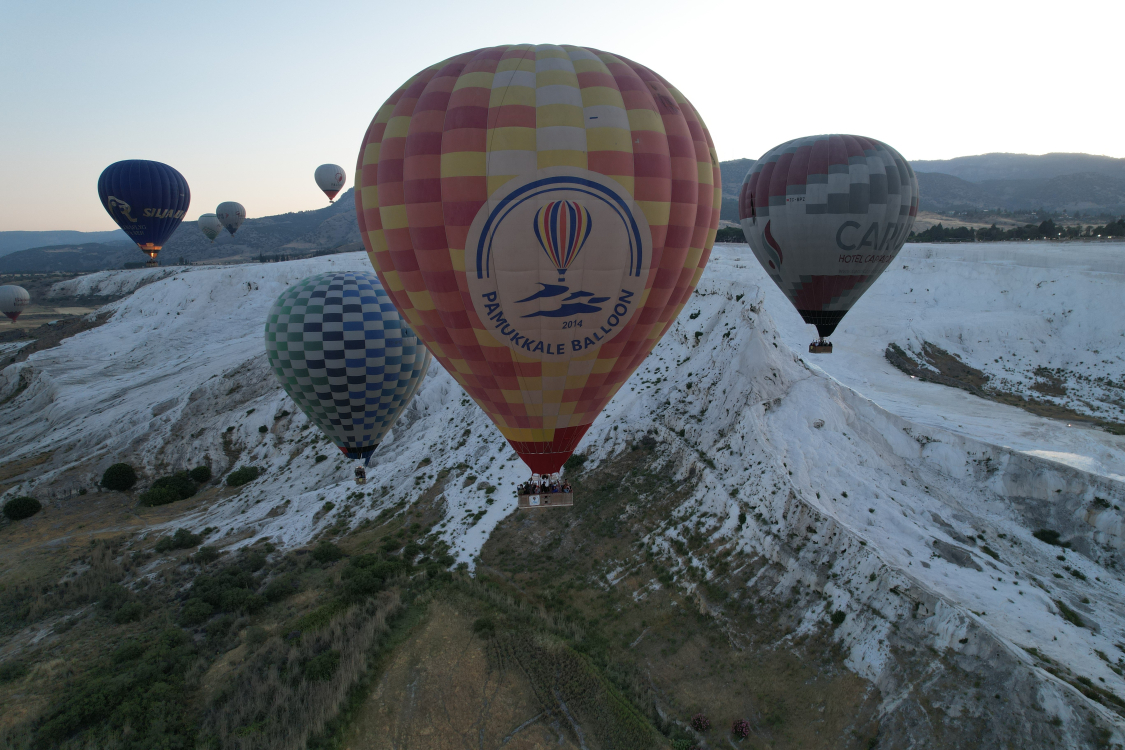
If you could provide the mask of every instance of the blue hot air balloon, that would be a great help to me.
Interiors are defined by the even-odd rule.
[[[150,259],[147,265],[155,267],[158,252],[186,215],[190,200],[190,191],[186,180],[177,170],[163,163],[146,160],[124,160],[110,165],[102,173],[98,182],[99,195],[104,208],[117,223]]]
[[[324,273],[304,279],[284,292],[271,307],[265,327],[265,344],[270,367],[285,391],[297,405],[348,458],[367,461],[409,403],[427,371],[432,356],[399,314],[374,273],[348,272]],[[363,474],[363,467],[357,468],[357,482]]]

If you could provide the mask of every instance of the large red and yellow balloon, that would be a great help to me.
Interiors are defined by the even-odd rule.
[[[356,206],[361,231],[372,265],[397,308],[442,364],[489,416],[534,473],[553,473],[560,468],[596,417],[668,329],[697,284],[709,256],[718,225],[721,183],[718,162],[708,131],[692,105],[676,88],[647,68],[610,53],[575,46],[515,45],[482,49],[453,57],[415,74],[383,104],[368,128],[357,164]]]

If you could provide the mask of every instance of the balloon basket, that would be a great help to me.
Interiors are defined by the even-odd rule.
[[[831,343],[827,342],[814,342],[809,345],[809,353],[817,354],[832,353],[833,347]]]
[[[159,266],[158,260],[154,259],[149,259],[145,264],[145,268],[154,268]]]
[[[518,509],[530,509],[556,507],[569,507],[573,505],[574,492],[558,492],[556,493],[544,493],[518,496]]]
[[[355,480],[356,485],[363,485],[367,482],[365,478],[358,478],[358,476]]]

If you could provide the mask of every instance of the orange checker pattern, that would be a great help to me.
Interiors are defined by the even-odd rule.
[[[563,45],[510,45],[477,50],[453,57],[414,75],[381,106],[367,130],[358,158],[356,200],[360,228],[373,268],[401,314],[451,375],[486,412],[534,473],[557,472],[597,416],[666,332],[696,286],[710,254],[719,221],[721,178],[714,146],[702,119],[684,95],[651,70],[612,53]],[[523,356],[495,340],[474,310],[465,276],[465,244],[471,223],[490,195],[510,180],[553,167],[585,169],[616,181],[629,193],[649,223],[652,239],[651,265],[640,307],[619,335],[564,362],[540,361]]]

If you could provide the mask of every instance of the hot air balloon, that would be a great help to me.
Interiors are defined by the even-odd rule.
[[[917,179],[912,169],[897,151],[881,142],[860,136],[831,134],[801,138],[776,146],[760,158],[746,175],[740,192],[739,213],[744,235],[763,267],[808,323],[816,326],[819,340],[810,345],[810,352],[832,352],[828,339],[846,313],[894,259],[909,234],[917,213],[919,196]]]
[[[346,180],[346,174],[343,168],[334,164],[322,164],[315,170],[314,178],[318,186],[327,196],[331,203],[342,188]]]
[[[99,195],[103,206],[113,219],[149,257],[148,266],[156,266],[158,252],[186,215],[190,200],[190,192],[187,182],[177,170],[163,163],[145,160],[126,160],[112,164],[101,173],[98,183]]]
[[[406,407],[425,375],[432,357],[409,326],[402,320],[375,276],[369,272],[346,272],[319,274],[302,280],[284,292],[270,309],[265,328],[265,342],[269,365],[283,388],[304,413],[349,459],[362,459],[365,466],[378,445]],[[359,466],[357,481],[363,473]]]
[[[217,214],[211,213],[201,214],[197,222],[199,227],[205,236],[213,243],[216,238],[220,235],[224,225],[219,220]]]
[[[217,217],[221,224],[233,236],[244,220],[246,215],[244,207],[240,203],[229,201],[221,203],[217,208],[216,213]]]
[[[7,316],[13,323],[17,320],[20,314],[26,307],[29,303],[30,299],[29,293],[23,287],[12,285],[0,286],[0,312]]]
[[[719,221],[719,166],[708,131],[685,96],[651,70],[614,54],[574,46],[510,45],[463,53],[426,69],[409,80],[382,105],[369,126],[358,158],[355,196],[359,224],[370,260],[398,310],[447,370],[489,416],[534,474],[557,473],[603,408],[669,328],[696,285],[709,256]]]

